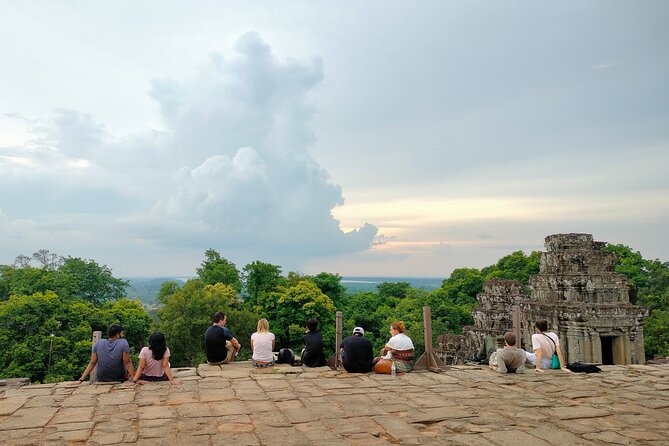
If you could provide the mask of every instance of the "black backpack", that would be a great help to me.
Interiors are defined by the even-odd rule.
[[[576,362],[574,363],[568,363],[567,368],[571,371],[577,373],[598,373],[602,371],[600,368],[593,364],[586,363],[582,362]]]
[[[275,363],[282,364],[288,364],[292,365],[294,363],[295,359],[295,354],[293,350],[289,348],[282,348],[279,350],[278,357]]]

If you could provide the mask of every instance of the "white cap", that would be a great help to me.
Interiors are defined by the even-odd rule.
[[[352,333],[354,334],[359,333],[364,336],[364,329],[361,327],[355,327]]]

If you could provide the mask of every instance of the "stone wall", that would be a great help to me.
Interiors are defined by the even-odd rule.
[[[472,354],[478,350],[486,336],[497,337],[512,329],[513,324],[511,311],[513,307],[528,298],[521,294],[522,286],[517,280],[492,280],[484,283],[484,292],[477,295],[480,307],[471,311],[475,325],[464,327],[462,336],[450,334],[438,336],[438,346],[435,353],[448,364],[462,364],[468,361]]]

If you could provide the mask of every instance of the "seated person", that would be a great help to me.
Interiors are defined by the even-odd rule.
[[[548,332],[548,323],[545,319],[535,322],[535,334],[532,335],[532,346],[534,353],[526,352],[527,361],[535,366],[535,372],[539,372],[543,373],[545,369],[550,369],[552,365],[552,359],[554,352],[558,356],[561,370],[570,373],[572,372],[565,366],[567,365],[560,347],[560,343],[557,335],[553,332]]]
[[[323,351],[323,342],[322,333],[318,331],[318,319],[309,319],[306,324],[307,332],[302,338],[305,346],[301,353],[301,362],[303,366],[310,367],[318,367],[326,365],[326,360]]]
[[[227,322],[227,316],[221,312],[216,312],[213,317],[213,324],[207,330],[205,334],[205,352],[208,364],[216,365],[223,364],[233,361],[241,348],[240,344],[234,337],[228,328],[224,326]]]
[[[170,359],[170,351],[166,344],[165,335],[160,332],[154,332],[149,337],[149,347],[143,347],[139,355],[139,363],[137,371],[135,374],[134,381],[143,384],[154,381],[168,381],[172,384],[178,384],[178,381],[173,378],[170,368],[169,357]]]
[[[516,336],[510,332],[504,333],[504,340],[505,344],[504,348],[498,349],[490,355],[489,368],[500,373],[523,373],[525,369],[526,356],[524,350],[516,347]]]
[[[269,324],[267,319],[263,318],[258,321],[257,327],[257,331],[251,335],[251,340],[252,358],[253,366],[261,368],[270,367],[274,366],[275,364],[273,352],[275,344],[275,335],[269,331]]]
[[[111,382],[118,381],[122,382],[128,379],[133,380],[133,365],[130,359],[128,340],[123,339],[123,327],[117,324],[113,324],[108,327],[108,339],[102,339],[93,345],[90,362],[78,382],[82,381],[86,378],[96,365],[98,365],[96,379],[101,382]]]
[[[373,368],[373,361],[374,357],[373,352],[373,346],[370,340],[364,337],[364,329],[361,327],[355,327],[351,335],[343,339],[340,345],[342,352],[342,361],[345,371],[352,373],[369,373]]]
[[[480,364],[489,364],[489,360],[491,356],[497,349],[497,345],[495,341],[492,336],[485,336],[482,344],[478,352],[473,354],[472,358],[474,362],[478,362]],[[503,342],[499,338],[498,341]]]
[[[382,356],[375,358],[374,372],[378,374],[391,374],[392,366],[394,362],[397,373],[408,372],[413,368],[414,358],[414,346],[411,339],[405,333],[405,327],[402,321],[391,323],[389,331],[392,336],[384,348],[380,351]]]

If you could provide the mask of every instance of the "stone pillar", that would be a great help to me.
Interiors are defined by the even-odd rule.
[[[602,363],[602,359],[601,340],[598,332],[594,331],[592,334],[591,342],[592,350],[592,362],[597,363]]]
[[[587,327],[583,327],[583,356],[585,362],[595,362],[593,358],[592,345],[591,331]]]
[[[629,346],[629,334],[624,334],[621,336],[616,336],[612,339],[613,361],[614,365],[625,365],[630,363],[628,358]]]
[[[631,348],[630,337],[629,332],[623,336],[624,356],[624,364],[626,365],[631,364]]]
[[[335,365],[335,369],[339,369],[342,364],[341,357],[341,352],[339,347],[342,341],[343,327],[343,313],[340,311],[336,311],[336,336],[335,355],[335,359],[334,363]]]
[[[92,344],[93,345],[95,345],[101,338],[102,331],[93,331]],[[90,379],[89,377],[90,382],[94,382],[97,381],[97,363],[94,368],[92,370],[90,374]]]
[[[634,355],[631,361],[635,364],[645,364],[646,361],[645,356],[644,344],[643,327],[640,323],[637,327],[636,332],[634,339],[632,354]]]
[[[568,327],[566,331],[567,334],[565,340],[564,339],[566,345],[562,348],[565,359],[568,362],[575,362],[583,359],[581,352],[582,349],[580,348],[583,341],[581,335],[582,329],[579,327]]]
[[[520,308],[517,304],[512,307],[512,330],[516,338],[517,345],[516,346],[520,348],[522,343],[521,342],[521,315]]]

